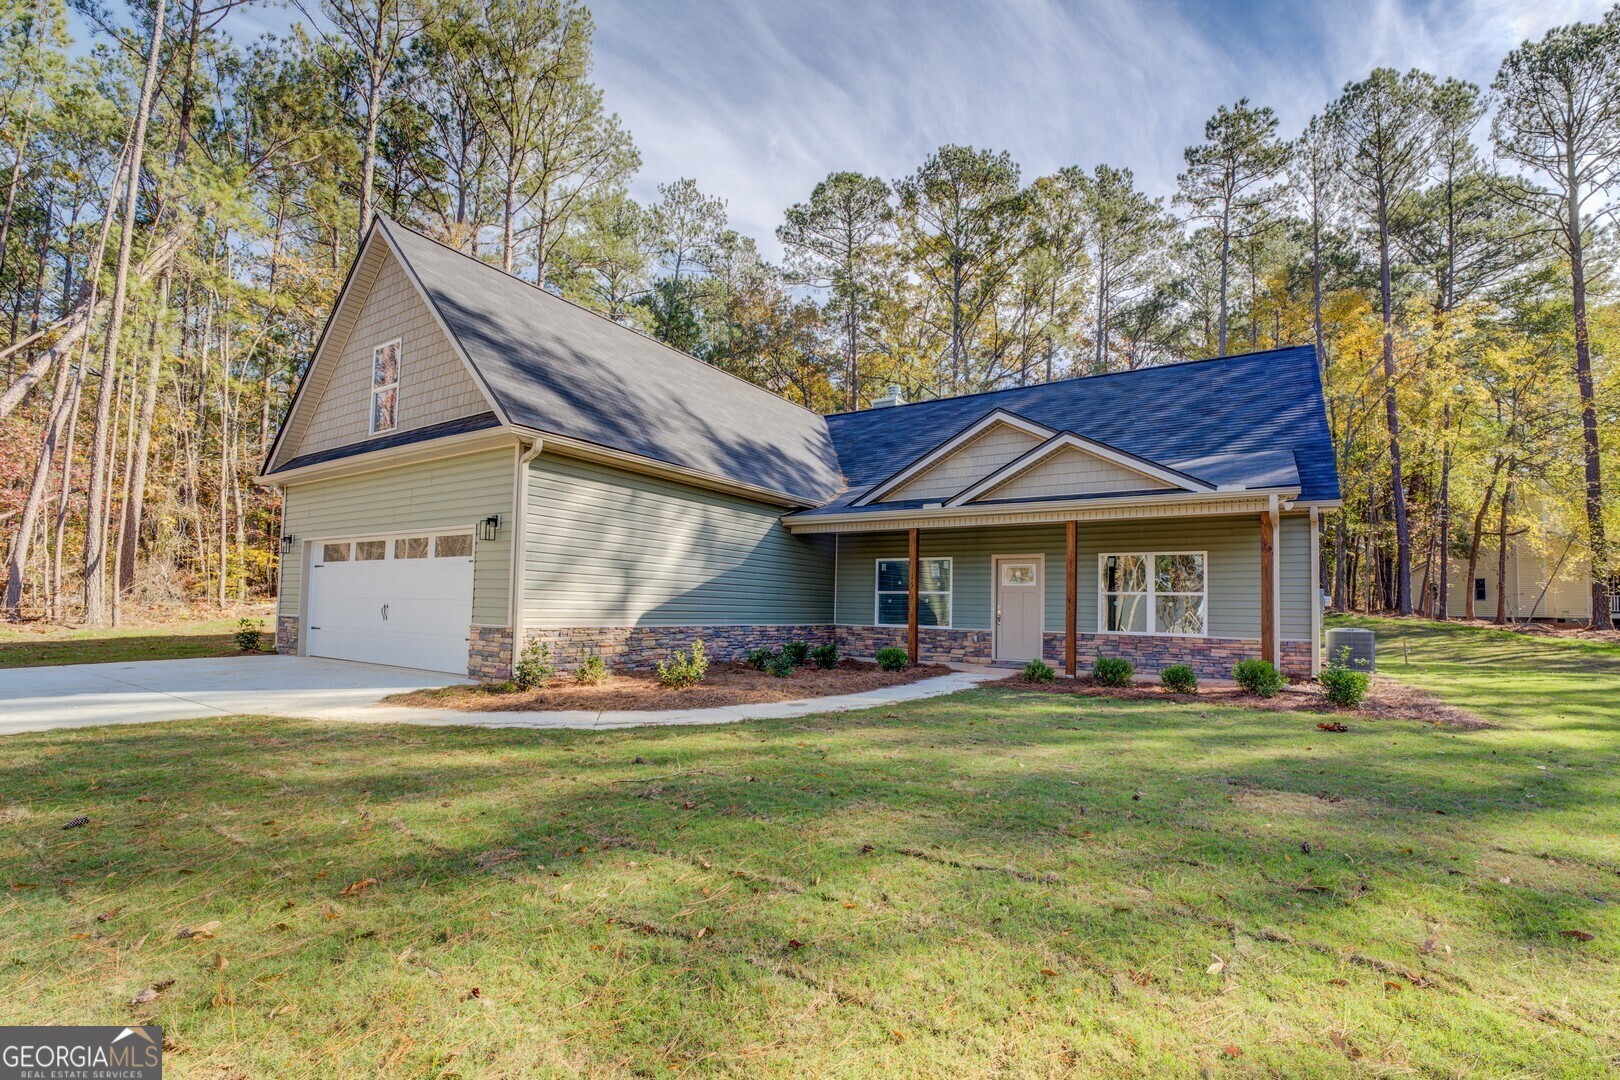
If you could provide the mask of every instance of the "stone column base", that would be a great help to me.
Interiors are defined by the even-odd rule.
[[[1155,675],[1166,667],[1182,663],[1190,667],[1201,678],[1230,680],[1237,661],[1260,657],[1259,639],[1237,639],[1186,637],[1162,635],[1081,634],[1077,638],[1077,675],[1087,675],[1099,657],[1121,657],[1131,662],[1137,674]],[[1282,669],[1285,674],[1308,677],[1310,673],[1311,646],[1309,642],[1282,642]],[[1046,661],[1061,669],[1064,656],[1064,634],[1047,632],[1044,636],[1043,649]]]
[[[992,662],[993,641],[991,631],[930,627],[919,627],[918,654],[919,662],[940,663],[987,664]],[[905,627],[838,625],[836,629],[839,651],[855,658],[872,659],[879,649],[887,647],[907,648],[907,634]]]
[[[499,681],[511,678],[513,663],[512,632],[509,627],[472,626],[469,633],[469,648],[468,675],[476,679]]]
[[[300,636],[300,623],[298,617],[286,616],[277,616],[275,634],[275,651],[280,654],[289,655],[295,655],[299,652]]]

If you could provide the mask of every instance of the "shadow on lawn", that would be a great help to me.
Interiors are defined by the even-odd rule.
[[[232,633],[192,634],[155,631],[150,634],[129,634],[32,641],[27,639],[0,641],[0,669],[20,667],[246,655],[239,650]],[[260,651],[273,650],[273,634],[260,633]]]

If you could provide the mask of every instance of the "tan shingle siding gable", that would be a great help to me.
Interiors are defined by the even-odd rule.
[[[952,497],[985,476],[1029,451],[1043,440],[1039,437],[1006,424],[997,424],[969,443],[953,452],[901,487],[883,497],[883,501],[926,500],[942,500]]]
[[[1067,447],[972,501],[1025,499],[1064,495],[1083,495],[1146,490],[1175,490],[1171,485],[1073,447]]]
[[[280,460],[367,440],[370,436],[369,421],[372,351],[377,346],[399,338],[401,348],[397,431],[406,431],[488,411],[490,405],[402,265],[382,243],[377,243],[350,287],[358,303],[345,316],[346,327],[335,322],[318,365],[326,370],[312,373],[300,416],[278,454]]]

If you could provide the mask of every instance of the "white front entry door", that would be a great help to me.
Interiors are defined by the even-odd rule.
[[[993,560],[995,616],[994,655],[997,660],[1027,661],[1042,656],[1042,634],[1044,619],[1044,559],[1039,556],[999,556]]]
[[[446,672],[467,675],[473,582],[472,534],[457,532],[315,543],[310,556],[307,655]]]

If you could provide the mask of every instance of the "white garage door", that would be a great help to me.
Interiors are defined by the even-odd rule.
[[[390,537],[316,543],[312,552],[308,609],[308,655],[463,674],[467,674],[473,584],[473,538],[469,532]]]

